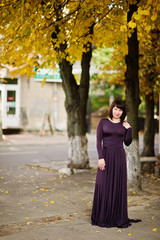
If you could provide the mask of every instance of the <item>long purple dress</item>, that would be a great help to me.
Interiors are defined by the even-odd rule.
[[[106,163],[106,167],[103,171],[98,168],[97,173],[95,188],[91,220],[93,225],[96,225],[102,227],[117,227],[124,228],[130,226],[130,219],[128,219],[127,196],[127,173],[126,158],[125,151],[123,147],[123,141],[127,146],[131,144],[132,138],[132,128],[126,129],[121,123],[113,123],[108,119],[104,118],[100,120],[97,129],[97,148],[99,159],[104,158]]]

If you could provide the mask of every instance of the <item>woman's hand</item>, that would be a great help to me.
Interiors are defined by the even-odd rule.
[[[123,121],[123,126],[127,129],[131,127],[131,126],[127,121]]]
[[[106,167],[105,160],[103,159],[99,159],[98,162],[98,168],[103,171],[104,169],[105,171],[105,165]]]

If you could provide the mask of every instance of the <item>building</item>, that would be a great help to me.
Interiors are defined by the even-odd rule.
[[[28,78],[25,76],[21,76],[17,75],[13,80],[9,74],[9,68],[2,68],[0,71],[0,77],[1,81],[0,88],[1,115],[2,129],[9,129],[38,130],[38,131],[49,130],[51,128],[54,130],[66,130],[66,125],[67,120],[65,108],[64,106],[65,96],[64,92],[62,88],[62,81],[58,72],[54,73],[49,70],[42,70],[36,74],[35,78]],[[42,82],[44,78],[44,74],[46,78],[46,82],[42,88]]]
[[[23,76],[17,75],[13,80],[8,71],[12,70],[10,66],[6,66],[0,69],[0,100],[1,104],[0,113],[0,119],[2,123],[2,129],[16,129],[31,130],[35,130],[43,132],[44,128],[46,130],[59,130],[59,131],[67,129],[67,116],[66,111],[64,105],[65,99],[65,95],[62,86],[62,80],[59,71],[54,72],[50,69],[41,69],[37,71],[35,77],[29,78],[25,75]],[[81,65],[78,60],[73,67],[73,74],[77,75],[77,80],[81,73]],[[90,75],[100,72],[99,69],[92,65],[91,64],[90,71]],[[43,79],[46,78],[44,86],[42,88]]]

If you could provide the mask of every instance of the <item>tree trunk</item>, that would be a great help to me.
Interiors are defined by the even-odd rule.
[[[74,168],[89,168],[89,161],[87,149],[87,139],[86,135],[87,129],[86,118],[87,104],[89,88],[89,73],[91,57],[92,56],[91,43],[90,46],[90,50],[87,52],[82,54],[82,58],[81,65],[82,71],[80,85],[77,84],[73,74],[72,73],[72,66],[65,58],[59,63],[62,80],[63,87],[66,95],[65,106],[67,114],[67,126],[69,141],[69,162],[68,166],[73,169]]]
[[[126,57],[126,61],[127,69],[125,74],[126,92],[126,99],[128,110],[128,120],[132,127],[132,139],[133,137],[132,143],[126,150],[127,154],[128,176],[128,188],[141,189],[140,172],[139,150],[138,128],[138,110],[140,102],[139,93],[139,79],[138,75],[139,65],[139,44],[137,38],[137,29],[135,28],[130,38],[128,38],[128,54]],[[127,23],[131,20],[133,13],[137,11],[137,4],[134,4],[129,6],[129,11],[127,15]]]
[[[144,144],[143,149],[142,156],[153,156],[155,155],[154,148],[155,127],[154,118],[154,86],[156,83],[156,81],[158,76],[157,67],[157,63],[156,58],[157,60],[157,51],[156,51],[158,46],[157,45],[159,38],[160,33],[159,31],[155,26],[155,28],[151,30],[150,34],[151,38],[152,54],[152,63],[148,65],[148,67],[145,76],[148,82],[149,87],[150,85],[150,90],[148,94],[145,96],[146,112],[145,124],[144,131],[144,135],[143,142]]]
[[[3,133],[2,128],[2,123],[0,121],[0,141],[3,141],[3,136],[2,138]]]
[[[67,60],[67,55],[65,50],[67,49],[67,42],[60,44],[59,48],[55,48],[58,56],[60,55],[59,67],[62,80],[62,84],[66,97],[65,102],[65,106],[67,114],[67,128],[69,140],[68,165],[71,169],[76,168],[89,168],[89,161],[87,147],[87,143],[88,143],[86,135],[87,129],[86,117],[88,96],[89,88],[89,81],[90,77],[89,73],[90,67],[90,63],[92,55],[92,46],[90,42],[84,45],[85,50],[82,54],[81,66],[82,70],[80,84],[78,85],[74,76],[72,72],[73,65]],[[59,28],[57,25],[56,31],[51,34],[53,40],[58,39]],[[94,23],[90,28],[87,34],[88,35],[92,36],[93,34]],[[57,12],[57,22],[59,18],[59,14]],[[63,53],[63,57],[61,60],[61,53]],[[53,46],[54,48],[54,41]]]
[[[1,101],[2,94],[0,89],[0,141],[3,141],[2,134],[3,136],[2,123],[2,110],[1,108],[2,102],[1,103],[2,99]]]
[[[155,128],[154,117],[154,97],[152,92],[150,95],[146,95],[145,97],[146,109],[146,116],[145,121],[144,134],[143,143],[144,143],[142,155],[140,156],[155,156],[154,147]]]

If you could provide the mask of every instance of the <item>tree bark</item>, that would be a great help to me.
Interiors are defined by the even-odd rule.
[[[0,121],[0,141],[3,141],[3,136],[2,138],[3,133],[2,128],[2,123]]]
[[[0,142],[1,141],[3,141],[3,136],[2,138],[3,133],[2,126],[2,113],[1,106],[2,102],[1,104],[1,99],[2,95],[1,94],[2,94],[0,90]]]
[[[145,97],[146,109],[146,115],[145,122],[144,133],[143,144],[144,142],[143,150],[141,156],[155,156],[154,147],[155,128],[154,117],[154,100],[153,91],[150,95],[146,95]]]
[[[87,149],[87,139],[86,135],[87,129],[86,118],[87,104],[89,88],[89,78],[90,78],[89,74],[90,64],[92,53],[91,43],[88,43],[90,47],[89,51],[82,54],[81,66],[82,70],[80,85],[77,84],[73,74],[72,73],[72,65],[64,58],[59,64],[63,87],[66,95],[65,106],[67,114],[67,126],[69,141],[69,162],[68,166],[73,169],[74,168],[89,168],[89,161]]]
[[[128,111],[128,120],[132,127],[132,136],[133,140],[131,145],[126,150],[127,154],[128,176],[128,188],[141,189],[140,172],[139,147],[138,130],[138,110],[140,102],[139,93],[139,79],[138,75],[139,67],[139,43],[137,37],[137,29],[135,28],[130,38],[128,38],[128,54],[126,57],[126,61],[127,69],[125,74],[126,92],[126,100]],[[131,20],[133,13],[137,11],[137,4],[132,4],[134,5],[129,5],[129,11],[127,15],[127,23]]]

